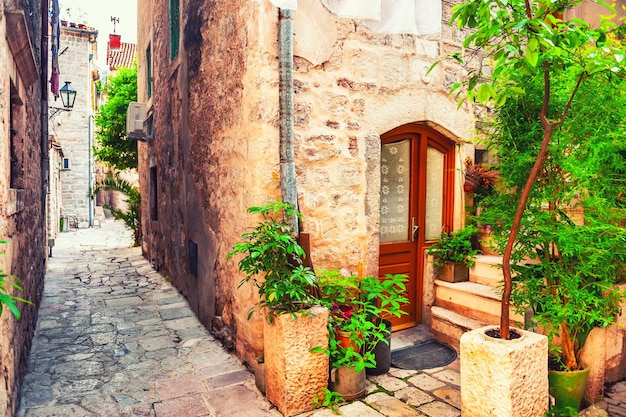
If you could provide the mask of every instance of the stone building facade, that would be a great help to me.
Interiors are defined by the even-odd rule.
[[[42,293],[47,251],[47,243],[45,213],[48,144],[45,95],[47,87],[46,54],[47,43],[42,34],[42,23],[47,26],[48,12],[45,2],[27,2],[10,0],[0,3],[0,159],[0,239],[9,242],[0,244],[0,270],[19,278],[23,291],[19,292],[9,289],[15,295],[31,301],[32,305],[18,303],[22,318],[18,321],[5,307],[0,316],[0,415],[13,417],[19,397],[19,389],[24,372],[37,318],[37,307]],[[6,280],[16,280],[12,276]]]
[[[92,226],[95,210],[95,203],[88,195],[95,182],[95,173],[92,149],[94,145],[95,129],[93,118],[95,106],[95,82],[99,77],[99,73],[94,64],[96,51],[97,31],[87,27],[83,29],[77,27],[61,26],[59,63],[61,88],[67,80],[77,92],[74,108],[68,112],[60,112],[50,118],[49,131],[51,136],[62,149],[63,155],[59,175],[61,192],[60,209],[60,216],[72,220],[76,219],[81,227]],[[61,99],[50,95],[48,104],[52,107],[62,107]],[[50,232],[54,237],[57,221]]]
[[[242,233],[257,221],[246,213],[247,207],[282,198],[285,192],[296,194],[298,207],[305,217],[302,231],[310,234],[313,266],[317,269],[347,268],[355,272],[360,262],[371,276],[390,270],[389,247],[380,232],[399,229],[412,248],[408,260],[413,266],[410,289],[413,301],[410,319],[400,325],[407,328],[428,318],[422,306],[424,250],[442,228],[459,228],[463,223],[462,163],[464,155],[473,155],[473,146],[465,140],[473,136],[474,116],[472,107],[460,106],[447,91],[459,77],[460,68],[445,61],[428,73],[432,64],[447,53],[461,49],[461,32],[448,25],[451,2],[433,3],[440,9],[434,21],[440,32],[426,36],[413,33],[387,33],[382,26],[349,17],[319,0],[299,0],[297,9],[283,16],[271,0],[161,2],[152,0],[138,0],[138,97],[145,104],[154,137],[139,144],[144,242],[144,255],[183,292],[200,319],[249,363],[263,349],[262,320],[258,315],[247,321],[247,313],[257,298],[253,286],[237,287],[241,277],[235,259],[225,258]],[[381,182],[390,180],[380,168],[403,160],[382,160],[396,153],[396,144],[410,153],[411,194],[392,196],[397,200],[420,201],[419,211],[401,215],[401,225],[390,224],[398,219],[381,209],[387,202]],[[285,140],[293,145],[293,161],[280,157]],[[293,86],[280,75],[286,64],[293,79]],[[280,37],[279,28],[287,23],[292,25]],[[292,180],[285,179],[285,172],[293,174]],[[293,60],[287,54],[293,44]],[[408,237],[410,227],[415,240]]]

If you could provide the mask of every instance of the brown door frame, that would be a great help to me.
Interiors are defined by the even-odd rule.
[[[442,224],[444,228],[452,229],[454,211],[455,149],[455,142],[428,126],[422,124],[412,123],[395,128],[381,136],[381,145],[411,138],[411,185],[408,222],[414,214],[417,220],[418,234],[414,242],[410,240],[403,242],[384,244],[379,244],[380,256],[386,255],[393,256],[394,250],[386,251],[394,245],[404,248],[409,248],[405,252],[416,258],[407,260],[415,265],[415,275],[413,287],[415,304],[415,321],[411,321],[394,325],[394,330],[399,330],[411,327],[420,323],[423,315],[424,275],[425,260],[424,252],[435,240],[425,240],[425,231],[426,215],[425,211],[426,197],[426,162],[428,145],[444,153],[444,189],[442,205]],[[419,149],[413,149],[416,145]]]

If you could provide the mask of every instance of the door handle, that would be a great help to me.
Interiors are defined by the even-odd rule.
[[[411,238],[412,243],[413,242],[416,240],[419,229],[419,225],[416,225],[416,218],[412,216]]]

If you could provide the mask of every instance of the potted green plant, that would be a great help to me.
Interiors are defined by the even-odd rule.
[[[243,255],[238,264],[239,270],[245,274],[238,286],[252,283],[257,289],[259,300],[250,310],[248,318],[256,311],[264,314],[264,343],[265,387],[268,400],[274,404],[283,415],[290,416],[309,410],[318,396],[325,390],[328,371],[328,356],[312,350],[316,347],[328,348],[328,310],[318,305],[318,280],[311,269],[302,265],[305,253],[287,223],[286,218],[302,218],[301,214],[290,205],[281,201],[274,201],[261,206],[250,207],[247,212],[260,216],[258,224],[243,234],[240,242],[236,243],[227,258],[237,255]],[[303,338],[296,342],[293,338]]]
[[[313,271],[303,265],[304,251],[292,234],[289,225],[284,221],[284,217],[296,216],[301,219],[301,214],[290,205],[281,201],[274,201],[262,206],[253,206],[247,209],[249,213],[259,215],[261,219],[255,228],[242,234],[242,240],[233,246],[233,251],[228,254],[227,258],[237,255],[244,255],[238,262],[239,270],[246,275],[239,283],[239,287],[251,281],[257,288],[260,299],[249,313],[249,317],[256,311],[263,310],[269,323],[278,315],[287,313],[292,314],[307,309],[317,303],[318,280]]]
[[[474,163],[469,157],[464,160],[465,174],[464,191],[474,195],[474,203],[478,203],[482,198],[484,196],[489,194],[494,188],[499,176],[499,172],[491,167],[481,163]]]
[[[359,278],[344,269],[340,270],[321,270],[317,272],[320,285],[320,303],[330,310],[328,325],[329,343],[327,349],[317,348],[317,350],[325,353],[329,358],[330,369],[328,384],[329,392],[334,393],[337,399],[346,400],[354,400],[361,397],[364,393],[366,380],[365,367],[370,365],[372,357],[364,351],[365,338],[371,329],[372,325],[367,319],[367,315],[360,297]]]
[[[583,230],[570,226],[571,234],[567,230],[563,207],[582,197],[586,201],[578,206],[583,209],[584,225],[601,227],[590,218],[609,213],[602,206],[614,204],[617,194],[624,191],[623,142],[624,112],[623,95],[614,93],[624,87],[626,41],[621,35],[625,26],[615,19],[615,8],[609,4],[605,15],[592,25],[572,13],[573,19],[563,15],[564,9],[577,6],[582,2],[516,0],[504,3],[495,1],[468,0],[452,8],[452,20],[468,34],[463,43],[464,51],[451,54],[452,59],[468,66],[466,76],[451,87],[458,98],[489,107],[499,124],[483,131],[489,138],[489,148],[493,150],[493,139],[499,143],[499,163],[509,172],[500,171],[503,191],[493,218],[483,223],[495,225],[494,221],[502,221],[503,251],[502,263],[503,283],[500,323],[497,336],[487,339],[482,328],[481,345],[490,347],[491,357],[485,364],[515,358],[510,354],[501,355],[504,345],[514,349],[519,340],[513,337],[518,331],[511,331],[510,306],[515,280],[511,270],[528,256],[547,264],[539,267],[541,274],[553,273],[555,286],[546,286],[545,281],[551,279],[527,272],[528,281],[520,286],[517,299],[522,301],[524,292],[547,290],[555,294],[554,302],[563,306],[554,326],[559,327],[564,317],[584,313],[570,308],[563,295],[582,288],[575,284],[581,280],[612,282],[618,262],[606,262],[595,272],[576,260],[593,258],[596,244],[592,243],[587,249],[570,247],[562,238],[569,234],[571,238]],[[500,403],[514,413],[505,415],[505,407],[493,415],[542,416],[547,407],[547,383],[544,390],[543,368],[548,361],[540,357],[540,364],[526,360],[525,369],[534,373],[508,372],[505,391],[493,386],[493,373],[471,373],[476,367],[476,344],[467,346],[461,338],[461,367],[469,371],[462,374],[462,414],[467,417],[483,415],[485,402],[492,404]],[[559,224],[555,235],[546,222],[542,232],[536,231],[538,216],[552,216]],[[552,262],[562,256],[564,260],[576,261],[572,273],[550,271],[566,262]],[[535,393],[525,399],[522,394],[505,403],[498,400],[514,385],[519,393]],[[605,293],[594,283],[595,295],[590,293],[590,299],[603,300]],[[545,166],[553,157],[562,160],[555,171]],[[608,303],[605,318],[612,321],[612,303]],[[533,242],[545,244],[539,254]],[[553,194],[563,198],[558,201],[544,193]],[[617,257],[624,257],[623,242]],[[577,112],[582,103],[589,111]],[[537,312],[548,307],[535,305]],[[589,305],[584,308],[594,310],[595,306]]]
[[[390,362],[390,352],[389,348],[391,323],[388,318],[392,316],[398,317],[405,313],[401,307],[409,301],[404,295],[406,289],[405,285],[407,278],[403,275],[388,275],[381,279],[370,276],[362,277],[351,274],[346,270],[323,271],[319,271],[321,302],[331,310],[329,322],[329,348],[324,352],[329,355],[331,368],[329,385],[332,392],[338,392],[344,399],[352,400],[360,397],[364,392],[366,371],[386,366],[382,371],[378,370],[373,373],[378,374],[388,371]]]
[[[598,367],[597,358],[584,358],[583,349],[590,333],[596,327],[605,328],[615,322],[624,293],[615,285],[622,281],[626,260],[626,229],[618,222],[624,217],[624,183],[619,179],[626,171],[626,153],[624,145],[611,139],[613,135],[624,135],[626,126],[601,123],[609,111],[618,119],[626,116],[620,105],[620,114],[614,114],[615,99],[613,92],[625,85],[623,81],[613,86],[608,80],[589,80],[579,86],[580,92],[570,111],[571,115],[553,135],[554,141],[548,145],[548,151],[521,218],[520,231],[511,250],[511,267],[515,274],[512,284],[511,301],[519,312],[532,311],[534,328],[547,334],[550,342],[551,368],[549,372],[550,388],[558,407],[569,407],[578,410],[585,387],[585,379],[590,367]],[[528,95],[503,106],[497,113],[496,129],[490,146],[499,159],[499,169],[507,189],[495,193],[486,200],[481,220],[498,226],[495,233],[501,240],[508,239],[516,194],[510,191],[521,187],[529,169],[528,162],[540,138],[534,133],[541,123],[525,116],[540,111],[541,103],[537,99],[542,89],[540,80],[534,80],[526,85]],[[575,377],[582,372],[577,398],[569,400],[558,394],[557,379]],[[560,74],[560,84],[552,87],[554,107],[564,107],[568,98],[562,91],[575,82],[571,74]],[[515,142],[520,155],[514,158],[509,153]],[[598,396],[590,386],[589,400]],[[590,124],[580,124],[583,119]]]
[[[467,226],[467,227],[450,232],[445,231],[440,234],[439,240],[433,243],[428,249],[428,253],[434,257],[434,264],[439,268],[438,273],[438,278],[448,282],[456,282],[467,281],[469,276],[469,268],[473,267],[478,250],[473,247],[472,242],[478,232],[478,228],[474,226]]]
[[[383,339],[378,334],[370,340],[371,344],[369,346],[374,357],[374,367],[368,367],[365,372],[369,375],[378,375],[383,374],[389,371],[391,363],[391,344],[392,318],[396,318],[408,313],[402,308],[410,302],[406,295],[406,284],[409,278],[403,274],[387,274],[384,278],[366,277],[361,281],[360,288],[364,298],[368,304],[373,305],[371,319],[375,324],[378,330],[382,332]]]
[[[534,238],[517,240],[522,245],[545,238],[544,243],[536,248],[537,256],[532,263],[525,263],[514,267],[516,274],[511,301],[518,307],[518,311],[525,310],[530,306],[533,313],[532,321],[536,328],[547,334],[550,341],[550,366],[549,371],[550,391],[556,400],[556,406],[562,408],[569,407],[578,411],[584,394],[591,364],[580,356],[590,333],[594,327],[607,327],[614,323],[619,313],[620,303],[625,293],[614,285],[621,280],[619,276],[625,260],[624,247],[626,232],[623,228],[614,228],[594,224],[576,225],[567,222],[559,223],[548,222],[536,228]]]

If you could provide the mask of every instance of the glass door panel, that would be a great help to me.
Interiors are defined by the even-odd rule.
[[[430,240],[437,239],[442,231],[443,223],[444,182],[444,154],[434,147],[428,146],[426,158],[426,193],[425,216],[425,239]]]
[[[380,217],[381,221],[380,232],[380,242],[385,243],[409,240],[409,220],[410,186],[411,141],[407,139],[401,141],[382,145],[381,154],[381,200]]]

